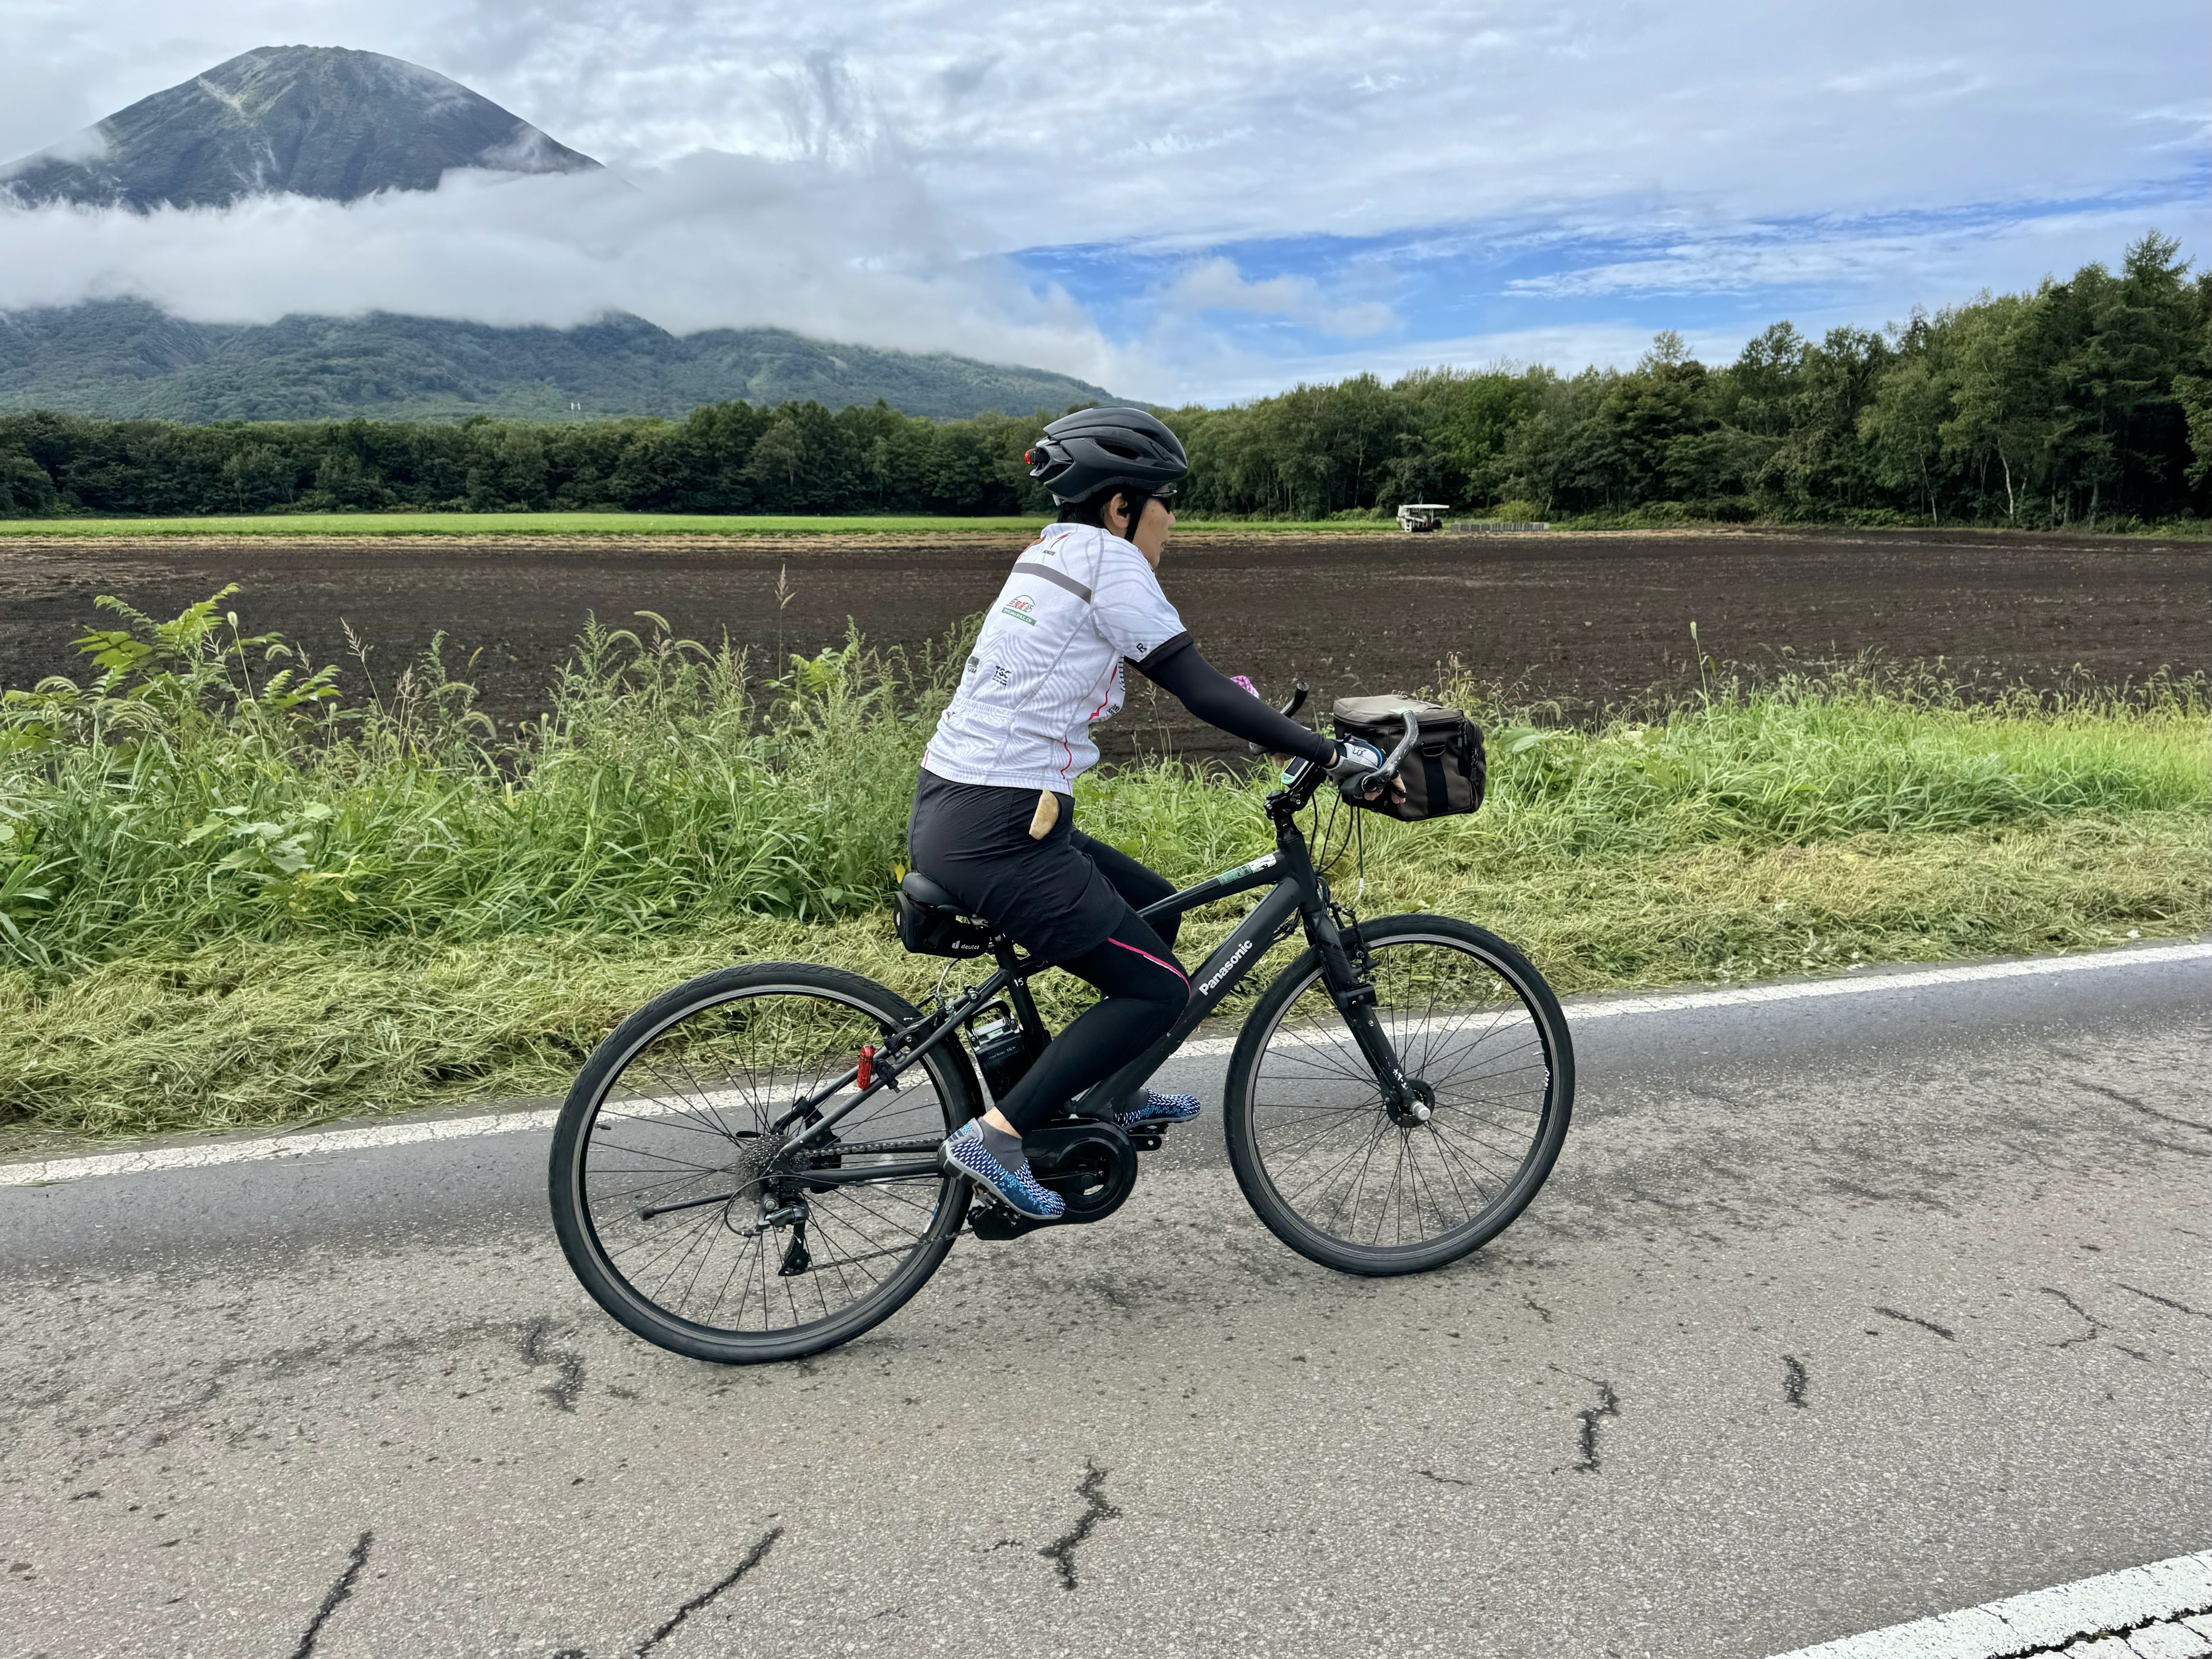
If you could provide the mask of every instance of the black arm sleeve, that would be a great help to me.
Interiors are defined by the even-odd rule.
[[[1270,751],[1326,763],[1335,753],[1333,741],[1287,719],[1212,668],[1186,635],[1131,666],[1176,696],[1194,717],[1231,734],[1259,744]]]

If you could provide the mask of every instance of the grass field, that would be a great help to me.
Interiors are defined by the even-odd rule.
[[[845,963],[920,995],[940,966],[899,953],[886,915],[915,762],[945,688],[938,658],[875,654],[857,640],[763,682],[738,656],[641,634],[591,634],[549,696],[550,718],[498,744],[471,713],[471,690],[427,660],[354,708],[274,638],[240,636],[216,600],[168,623],[123,612],[94,640],[98,684],[8,695],[0,724],[0,1114],[95,1135],[284,1121],[454,1098],[556,1091],[611,1024],[659,988],[733,958],[798,956]],[[1839,674],[1745,684],[1709,671],[1705,687],[1659,720],[1557,730],[1532,723],[1462,680],[1436,689],[1477,711],[1492,732],[1492,799],[1479,816],[1410,827],[1368,818],[1364,870],[1340,857],[1336,881],[1366,915],[1428,907],[1481,921],[1523,945],[1563,991],[1847,969],[1864,963],[2082,947],[2204,928],[2212,881],[2212,726],[2202,678],[2107,695],[2020,696],[1968,706],[1936,683]],[[1152,763],[1094,774],[1078,790],[1084,826],[1182,882],[1239,862],[1265,847],[1264,777]],[[1194,917],[1180,949],[1194,961],[1232,922],[1227,911]],[[1048,1018],[1076,1006],[1066,981],[1046,978]]]
[[[178,518],[73,518],[0,520],[0,538],[264,537],[297,539],[356,536],[570,537],[712,537],[884,534],[1024,535],[1035,533],[1046,520],[1042,517],[800,516],[595,513],[381,513],[281,514]],[[1189,528],[1291,533],[1339,532],[1372,534],[1379,528],[1376,521],[1193,520]]]

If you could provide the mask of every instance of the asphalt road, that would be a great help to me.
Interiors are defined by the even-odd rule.
[[[2203,1547],[2212,1538],[2212,963],[2194,962],[1591,1022],[1577,1034],[1583,1080],[1576,1126],[1554,1179],[1523,1220],[1479,1257],[1425,1278],[1360,1282],[1292,1257],[1243,1208],[1210,1115],[1106,1224],[993,1246],[964,1239],[930,1288],[869,1338],[799,1366],[718,1370],[641,1345],[603,1317],[567,1274],[543,1213],[541,1136],[520,1133],[335,1157],[0,1189],[0,1653],[327,1656],[924,1654],[1754,1656]]]

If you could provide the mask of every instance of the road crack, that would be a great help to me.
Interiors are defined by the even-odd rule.
[[[1785,1403],[1794,1407],[1809,1409],[1809,1402],[1807,1397],[1809,1382],[1808,1371],[1804,1363],[1795,1356],[1784,1355],[1783,1361],[1784,1373],[1784,1384]]]
[[[2212,1312],[2196,1308],[2175,1299],[2123,1283],[2118,1287],[2137,1296],[2178,1311],[2197,1317],[2212,1318]]]
[[[1601,1379],[1585,1378],[1599,1389],[1599,1404],[1578,1413],[1581,1461],[1568,1467],[1574,1472],[1596,1474],[1601,1468],[1599,1424],[1604,1419],[1621,1416],[1617,1395],[1610,1382]]]
[[[526,1366],[535,1368],[549,1364],[557,1367],[554,1381],[537,1390],[563,1413],[574,1413],[585,1382],[585,1363],[581,1354],[571,1349],[549,1349],[545,1343],[556,1327],[553,1319],[542,1316],[532,1322],[525,1334],[520,1356]]]
[[[1875,1305],[1872,1310],[1877,1314],[1898,1322],[1911,1324],[1930,1332],[1947,1340],[1956,1340],[1955,1331],[1945,1326],[1887,1306]]]
[[[373,1541],[373,1532],[365,1530],[352,1548],[347,1565],[328,1590],[294,1650],[290,1659],[311,1659],[325,1625],[342,1604],[349,1599],[360,1576],[366,1565]]]
[[[2212,1134],[2212,1125],[2161,1111],[2136,1098],[2102,1085],[2083,1082],[2078,1085],[2148,1116],[2172,1125]]]
[[[1079,1587],[1074,1559],[1075,1550],[1090,1537],[1100,1520],[1119,1517],[1123,1511],[1103,1497],[1100,1489],[1108,1473],[1086,1459],[1086,1473],[1077,1489],[1077,1495],[1085,1500],[1087,1507],[1067,1532],[1038,1552],[1041,1557],[1054,1561],[1063,1590],[1072,1592]]]
[[[785,1529],[779,1525],[768,1531],[728,1575],[678,1608],[676,1612],[634,1650],[634,1659],[643,1659],[674,1632],[688,1618],[720,1596],[760,1565]]]
[[[2094,1340],[2101,1334],[2105,1328],[2067,1293],[2054,1287],[2039,1287],[2040,1291],[2058,1300],[2087,1325],[2087,1329],[2081,1334],[2045,1345],[2057,1349],[2063,1349]]]
[[[2081,1652],[2088,1644],[2108,1639],[2118,1640],[2144,1631],[2179,1626],[2183,1620],[2197,1620],[2212,1613],[2212,1601],[2203,1605],[2148,1616],[2130,1623],[2077,1631],[2054,1643],[2039,1643],[1990,1654],[1988,1659],[2042,1659],[2045,1656]],[[2002,1623],[2002,1613],[1996,1615]]]
[[[1411,1473],[1427,1478],[1438,1484],[1463,1487],[1476,1487],[1480,1483],[1468,1480],[1443,1474],[1432,1468],[1423,1468],[1413,1469]]]

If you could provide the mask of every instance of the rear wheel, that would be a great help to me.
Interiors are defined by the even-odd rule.
[[[1283,1242],[1309,1258],[1347,1273],[1386,1275],[1427,1270],[1462,1258],[1503,1231],[1532,1200],[1552,1169],[1568,1127],[1574,1085],[1573,1055],[1565,1019],[1549,988],[1518,951],[1484,929],[1448,918],[1408,915],[1364,923],[1358,933],[1368,952],[1376,1012],[1425,1112],[1390,1112],[1380,1085],[1328,994],[1316,955],[1309,950],[1266,990],[1242,1031],[1229,1070],[1224,1122],[1232,1169],[1251,1206]]]
[[[577,1278],[606,1311],[637,1334],[681,1354],[727,1364],[796,1358],[846,1342],[890,1316],[924,1284],[949,1251],[965,1213],[965,1183],[934,1168],[935,1146],[981,1107],[965,1052],[950,1041],[836,1122],[831,1140],[803,1164],[781,1156],[773,1120],[853,1070],[861,1051],[917,1017],[917,1010],[881,985],[844,971],[795,963],[720,969],[671,991],[623,1022],[587,1060],[561,1112],[550,1157],[550,1192],[556,1233]],[[806,1181],[808,1170],[836,1173],[839,1182]]]

